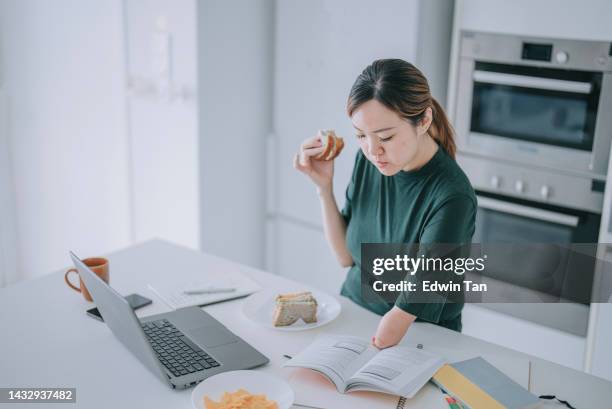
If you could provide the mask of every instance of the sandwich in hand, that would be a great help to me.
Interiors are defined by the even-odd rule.
[[[317,302],[310,292],[299,292],[297,293],[290,293],[278,295],[276,298],[276,306],[273,319],[273,326],[290,326],[301,318],[306,323],[313,323],[317,321]]]
[[[343,138],[336,136],[334,130],[320,130],[321,136],[321,140],[324,148],[322,152],[318,155],[313,157],[314,159],[327,161],[335,159],[340,153],[344,147],[344,143]]]

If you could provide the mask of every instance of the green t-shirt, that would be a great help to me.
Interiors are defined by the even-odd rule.
[[[477,205],[475,193],[468,179],[458,165],[440,146],[432,159],[418,170],[406,172],[402,171],[392,176],[385,176],[359,151],[356,157],[351,180],[346,191],[346,203],[341,213],[347,223],[346,242],[354,262],[348,273],[340,294],[382,316],[394,306],[386,302],[370,303],[363,301],[361,290],[361,243],[398,243],[421,244],[444,243],[469,244],[475,229],[475,218]],[[461,331],[461,311],[464,303],[439,302],[425,303],[411,302],[406,292],[402,292],[397,299],[394,305],[422,320],[434,323],[457,331]]]

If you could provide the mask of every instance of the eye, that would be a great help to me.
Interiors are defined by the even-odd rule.
[[[382,142],[386,142],[391,140],[395,135],[391,135],[391,136],[384,138],[380,138],[381,143]]]
[[[365,137],[365,135],[361,134],[357,134],[356,137],[357,139],[361,139]]]

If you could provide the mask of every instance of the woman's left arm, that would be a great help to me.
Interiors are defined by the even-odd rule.
[[[390,311],[386,313],[380,321],[375,335],[372,339],[372,344],[378,348],[382,349],[393,346],[399,343],[412,323],[416,320],[416,316],[406,312],[396,306],[394,306]]]
[[[476,209],[476,204],[470,195],[457,195],[448,199],[435,211],[422,232],[419,243],[424,246],[443,243],[450,244],[468,244],[474,232]],[[372,340],[374,345],[380,348],[390,347],[399,343],[412,323],[418,318],[435,323],[439,322],[444,305],[444,300],[433,300],[438,302],[425,303],[421,300],[413,302],[408,292],[401,292],[394,307],[384,315],[380,322],[375,335]],[[437,256],[429,254],[430,258]]]

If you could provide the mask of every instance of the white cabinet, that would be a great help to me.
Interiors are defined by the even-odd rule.
[[[339,265],[327,244],[323,232],[318,228],[298,221],[281,218],[277,219],[277,273],[294,280],[307,283],[330,293],[337,294],[344,280],[348,268],[344,268]]]
[[[608,0],[592,0],[582,3],[571,0],[517,0],[510,2],[502,0],[457,0],[456,7],[461,14],[461,27],[480,31],[560,38],[591,40],[610,40],[611,29],[609,22],[611,4]]]
[[[17,280],[17,236],[15,214],[15,197],[9,150],[8,135],[8,105],[2,82],[2,78],[0,76],[0,288],[8,285]]]
[[[463,333],[477,338],[545,359],[579,370],[583,370],[583,363],[585,343],[585,338],[538,324],[485,308],[477,304],[467,304],[462,313]],[[550,304],[543,307],[556,307],[556,305]]]
[[[604,303],[596,305],[591,304],[592,316],[590,323],[593,330],[591,336],[588,340],[589,344],[587,351],[589,357],[587,370],[593,374],[607,379],[612,380],[612,303]]]
[[[266,162],[274,158],[266,158],[266,138],[270,132],[272,119],[273,33],[273,0],[203,0],[197,2],[198,34],[198,102],[201,203],[200,220],[201,249],[215,254],[258,267],[263,266],[265,247],[265,214]]]

